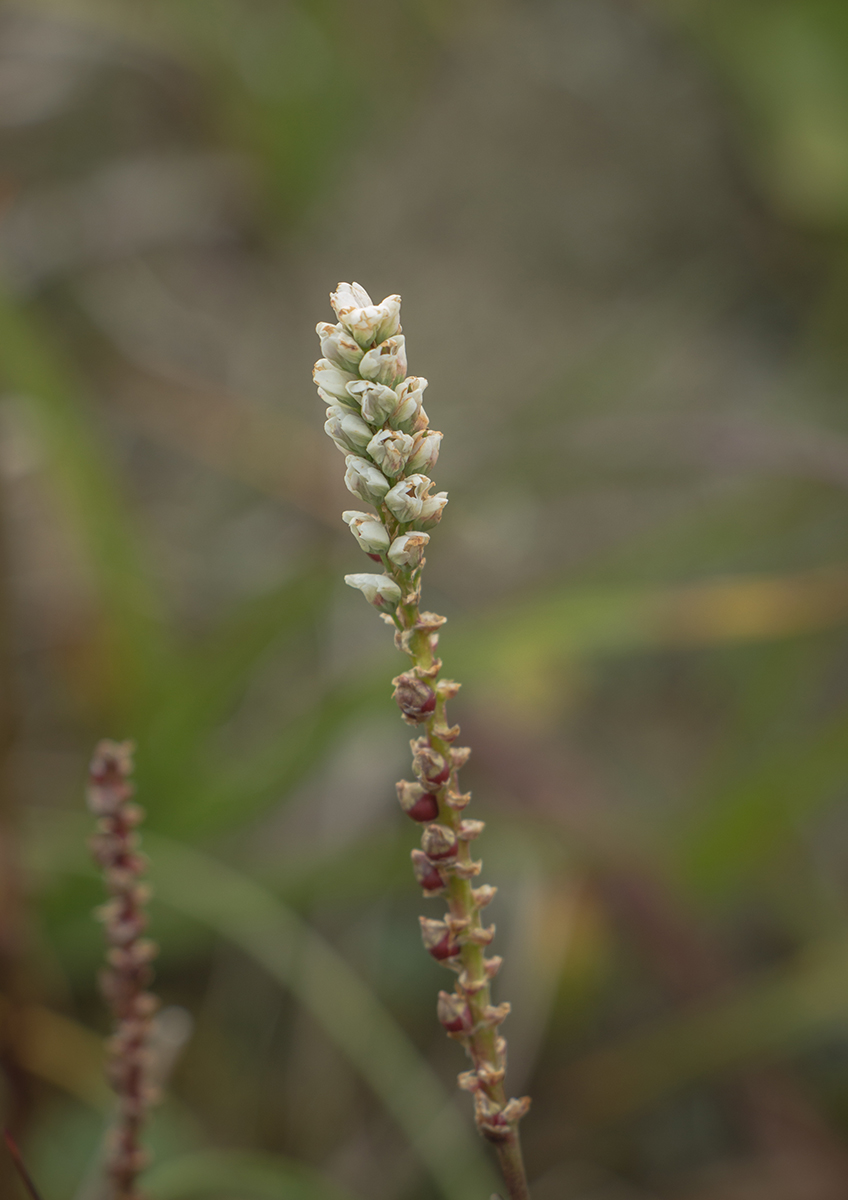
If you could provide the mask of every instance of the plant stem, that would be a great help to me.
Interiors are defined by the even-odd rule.
[[[461,793],[458,775],[471,750],[453,746],[461,730],[448,724],[446,703],[460,689],[456,682],[439,679],[442,664],[435,654],[444,618],[419,608],[423,552],[449,498],[444,491],[431,496],[432,481],[426,474],[437,462],[442,433],[431,429],[421,401],[427,379],[407,375],[406,342],[400,329],[400,296],[392,295],[376,306],[360,284],[340,283],[330,299],[340,323],[317,325],[323,355],[312,372],[320,397],[329,405],[324,429],[346,458],[345,483],[351,493],[377,509],[377,517],[355,509],[342,514],[362,550],[386,572],[345,575],[348,584],[359,589],[395,630],[396,647],[410,656],[412,667],[394,680],[395,699],[407,724],[425,728],[425,735],[411,740],[415,781],[402,780],[397,785],[400,804],[410,818],[424,825],[420,848],[412,851],[413,870],[426,898],[444,895],[449,909],[442,920],[420,918],[424,944],[431,956],[458,975],[453,993],[439,993],[438,1016],[448,1035],[463,1044],[473,1067],[459,1076],[459,1086],[473,1094],[477,1130],[495,1146],[511,1200],[530,1200],[517,1127],[530,1105],[529,1098],[509,1099],[505,1091],[506,1043],[498,1031],[511,1006],[491,1004],[490,981],[502,964],[499,956],[485,957],[496,928],[484,925],[480,913],[496,894],[493,886],[471,886],[483,867],[471,855],[471,843],[483,831],[483,822],[463,817],[471,795]]]
[[[20,698],[13,658],[13,601],[5,522],[5,494],[0,490],[0,996],[4,1008],[0,1031],[0,1070],[4,1075],[8,1093],[6,1122],[17,1138],[23,1133],[32,1103],[32,1086],[20,1059],[21,1016],[30,986],[27,977],[18,822],[19,796],[15,778],[14,761],[20,727]],[[5,1167],[0,1167],[0,1186],[6,1174]]]
[[[438,791],[438,823],[453,831],[457,847],[455,863],[440,868],[447,876],[446,896],[450,924],[459,944],[458,964],[446,963],[458,972],[457,993],[468,1004],[470,1029],[448,1033],[463,1043],[475,1069],[460,1076],[460,1084],[475,1094],[475,1116],[480,1131],[494,1146],[510,1200],[529,1200],[530,1194],[522,1154],[518,1123],[530,1101],[509,1101],[504,1086],[506,1045],[497,1028],[510,1009],[507,1004],[496,1010],[491,1003],[490,980],[500,966],[500,958],[485,958],[485,948],[494,937],[494,926],[485,927],[480,913],[495,890],[477,893],[470,882],[480,873],[481,864],[472,860],[471,841],[482,829],[482,822],[468,823],[462,815],[470,797],[459,792],[458,767],[451,752],[460,727],[448,725],[447,700],[458,685],[437,686],[442,664],[435,654],[442,619],[430,613],[421,614],[418,603],[421,567],[411,572],[396,568],[386,559],[383,563],[404,592],[404,602],[398,608],[396,622],[401,646],[406,646],[417,673],[437,691],[435,709],[424,723],[428,745],[452,765],[449,778]],[[381,516],[392,539],[405,531],[384,506]]]
[[[148,1160],[140,1141],[147,1108],[156,1097],[147,1079],[148,1042],[157,1000],[147,989],[152,977],[151,960],[157,952],[155,944],[142,936],[147,924],[144,908],[149,892],[140,879],[147,862],[138,852],[138,836],[134,831],[144,816],[142,808],[130,802],[133,789],[130,783],[132,744],[104,741],[98,744],[91,764],[88,796],[90,809],[98,816],[98,833],[92,841],[93,856],[102,867],[110,899],[99,912],[110,948],[107,957],[108,966],[101,976],[101,988],[114,1016],[115,1032],[109,1043],[109,1078],[118,1100],[118,1111],[108,1144],[106,1172],[110,1182],[110,1200],[141,1200],[135,1181]]]
[[[495,1145],[496,1152],[501,1172],[509,1194],[510,1200],[530,1200],[530,1194],[523,1159],[519,1133],[516,1127],[505,1140]]]

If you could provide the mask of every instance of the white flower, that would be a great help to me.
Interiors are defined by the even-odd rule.
[[[357,378],[356,374],[342,369],[328,359],[322,358],[315,363],[313,370],[313,379],[323,398],[331,397],[330,403],[342,402],[350,405],[350,396],[347,390],[348,383],[354,382]]]
[[[393,388],[404,379],[407,371],[407,361],[404,336],[399,335],[383,341],[365,354],[359,364],[359,371],[362,377]]]
[[[361,347],[366,347],[392,336],[400,330],[399,318],[401,299],[397,294],[387,297],[378,305],[374,305],[368,293],[358,284],[338,283],[336,291],[330,295],[331,303],[341,323]]]
[[[422,563],[424,549],[430,539],[429,534],[417,531],[412,531],[395,539],[388,551],[388,557],[396,566],[416,568]]]
[[[432,485],[432,481],[424,475],[414,474],[398,483],[388,491],[385,497],[385,502],[398,521],[404,524],[416,520],[422,511],[423,503],[429,489]]]
[[[347,390],[349,400],[359,403],[363,418],[373,426],[382,426],[396,409],[398,402],[397,394],[390,388],[376,383],[358,380],[349,384]]]
[[[390,419],[393,427],[409,433],[415,431],[418,427],[426,428],[427,423],[425,414],[424,425],[420,427],[416,424],[419,414],[423,412],[422,405],[422,395],[428,385],[428,381],[422,377],[409,376],[396,388],[397,400],[397,406]]]
[[[347,467],[344,480],[347,487],[350,492],[366,502],[378,505],[389,490],[389,483],[378,469],[364,458],[350,454],[346,460]]]
[[[381,574],[357,573],[359,574],[349,574],[344,577],[346,585],[360,589],[368,601],[377,607],[394,607],[400,602],[402,594],[398,585],[389,575]]]
[[[320,399],[329,407],[340,406],[345,406],[347,411],[354,412],[358,411],[355,401],[349,396],[342,398],[329,392],[325,391],[322,387],[318,387],[317,391]]]
[[[366,448],[368,454],[387,476],[396,477],[403,469],[413,449],[414,441],[410,435],[389,429],[380,431],[370,439]]]
[[[428,430],[417,436],[412,454],[407,463],[407,469],[411,472],[419,472],[426,473],[432,470],[438,460],[440,445],[443,435],[440,431]]]
[[[444,507],[448,502],[448,493],[444,491],[434,494],[436,495],[424,499],[418,521],[419,525],[432,528],[440,521]]]
[[[372,437],[372,431],[364,421],[357,415],[340,407],[335,406],[328,409],[326,421],[324,427],[325,431],[342,453],[347,454],[353,451],[363,451]]]
[[[349,510],[342,513],[342,518],[349,527],[361,548],[370,555],[379,555],[388,549],[390,540],[387,532],[382,524],[375,515],[355,510]]]
[[[354,339],[349,336],[342,325],[335,325],[325,322],[320,322],[316,327],[316,331],[321,341],[321,352],[325,359],[330,360],[345,370],[355,370],[363,354],[363,350]]]

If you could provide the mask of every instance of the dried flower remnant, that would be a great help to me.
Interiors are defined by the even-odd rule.
[[[150,892],[142,881],[147,861],[139,854],[137,828],[145,813],[131,800],[132,744],[101,741],[95,749],[89,772],[88,805],[99,821],[91,846],[94,859],[102,869],[109,899],[97,912],[103,924],[108,947],[106,968],[101,976],[101,989],[114,1017],[114,1032],[109,1042],[108,1078],[117,1097],[117,1113],[108,1141],[105,1168],[110,1188],[108,1200],[142,1200],[135,1181],[148,1160],[140,1139],[146,1111],[157,1097],[147,1078],[148,1047],[157,1000],[147,989],[153,977],[151,962],[158,951],[154,943],[143,936],[147,925],[145,908]]]
[[[400,296],[391,296],[376,305],[359,284],[340,283],[330,299],[339,323],[317,325],[323,357],[313,370],[320,397],[329,405],[325,430],[346,458],[345,484],[355,497],[373,506],[376,512],[347,511],[342,515],[363,551],[384,573],[346,575],[345,582],[361,591],[395,630],[396,646],[410,657],[411,667],[394,678],[394,698],[406,723],[424,732],[411,741],[414,781],[403,780],[396,785],[401,808],[422,827],[421,848],[412,851],[413,873],[426,898],[444,897],[448,907],[443,919],[420,918],[425,950],[457,975],[454,992],[440,992],[437,1015],[451,1038],[462,1042],[473,1066],[459,1077],[460,1086],[473,1093],[477,1126],[496,1149],[510,1200],[529,1198],[517,1125],[529,1106],[529,1098],[509,1099],[504,1088],[506,1044],[498,1031],[510,1008],[491,1004],[490,983],[502,960],[485,954],[496,930],[482,923],[481,914],[496,892],[490,885],[472,886],[483,866],[471,856],[471,844],[483,830],[483,823],[462,817],[471,796],[460,791],[458,776],[471,751],[454,746],[460,727],[449,725],[446,707],[460,685],[440,678],[442,664],[436,653],[443,617],[419,609],[424,551],[448,501],[446,492],[431,494],[432,480],[427,476],[438,460],[442,434],[432,429],[421,402],[427,379],[406,375],[406,343],[400,325]]]

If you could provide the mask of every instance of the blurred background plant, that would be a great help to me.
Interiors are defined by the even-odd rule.
[[[439,478],[452,500],[428,566],[428,603],[449,616],[443,654],[464,685],[456,713],[475,750],[468,777],[488,824],[486,854],[510,1000],[511,1088],[537,1097],[523,1134],[536,1200],[842,1200],[848,1190],[848,560],[848,356],[848,9],[834,0],[153,0],[17,0],[0,10],[0,479],[0,1048],[3,1108],[46,1200],[85,1200],[109,1101],[102,1079],[97,877],[86,861],[85,763],[98,736],[137,739],[139,799],[147,808],[163,1020],[158,1053],[171,1090],[153,1125],[152,1200],[470,1200],[494,1180],[464,1110],[451,1102],[458,1063],[432,1012],[441,975],[421,955],[405,855],[413,842],[393,795],[407,753],[385,685],[398,664],[371,612],[340,581],[351,560],[345,493],[310,382],[315,322],[338,278],[357,278],[376,295],[400,290],[435,424],[446,433]]]

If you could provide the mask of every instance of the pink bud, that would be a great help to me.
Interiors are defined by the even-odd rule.
[[[416,880],[428,895],[438,894],[443,891],[446,885],[444,879],[438,869],[420,849],[412,849],[411,855]]]
[[[411,745],[413,753],[413,768],[424,786],[433,791],[437,790],[449,779],[451,771],[451,763],[430,745],[426,737],[412,740]]]
[[[444,922],[421,917],[420,919],[422,934],[422,939],[427,950],[437,961],[444,961],[455,957],[459,953],[460,947],[453,938],[447,926]]]
[[[431,687],[412,672],[406,672],[392,680],[394,687],[393,697],[407,720],[414,724],[422,721],[436,709],[436,694]]]
[[[465,1033],[471,1030],[473,1023],[473,1019],[468,1005],[465,999],[455,994],[449,994],[441,990],[438,999],[437,1014],[440,1021],[448,1033]]]
[[[434,795],[425,791],[421,785],[404,780],[398,782],[396,786],[400,803],[405,812],[412,820],[422,823],[426,823],[435,819],[439,813],[438,801]]]
[[[432,824],[427,826],[422,837],[422,848],[427,857],[432,861],[439,861],[456,857],[457,851],[457,840],[455,835],[449,827],[438,824]]]

